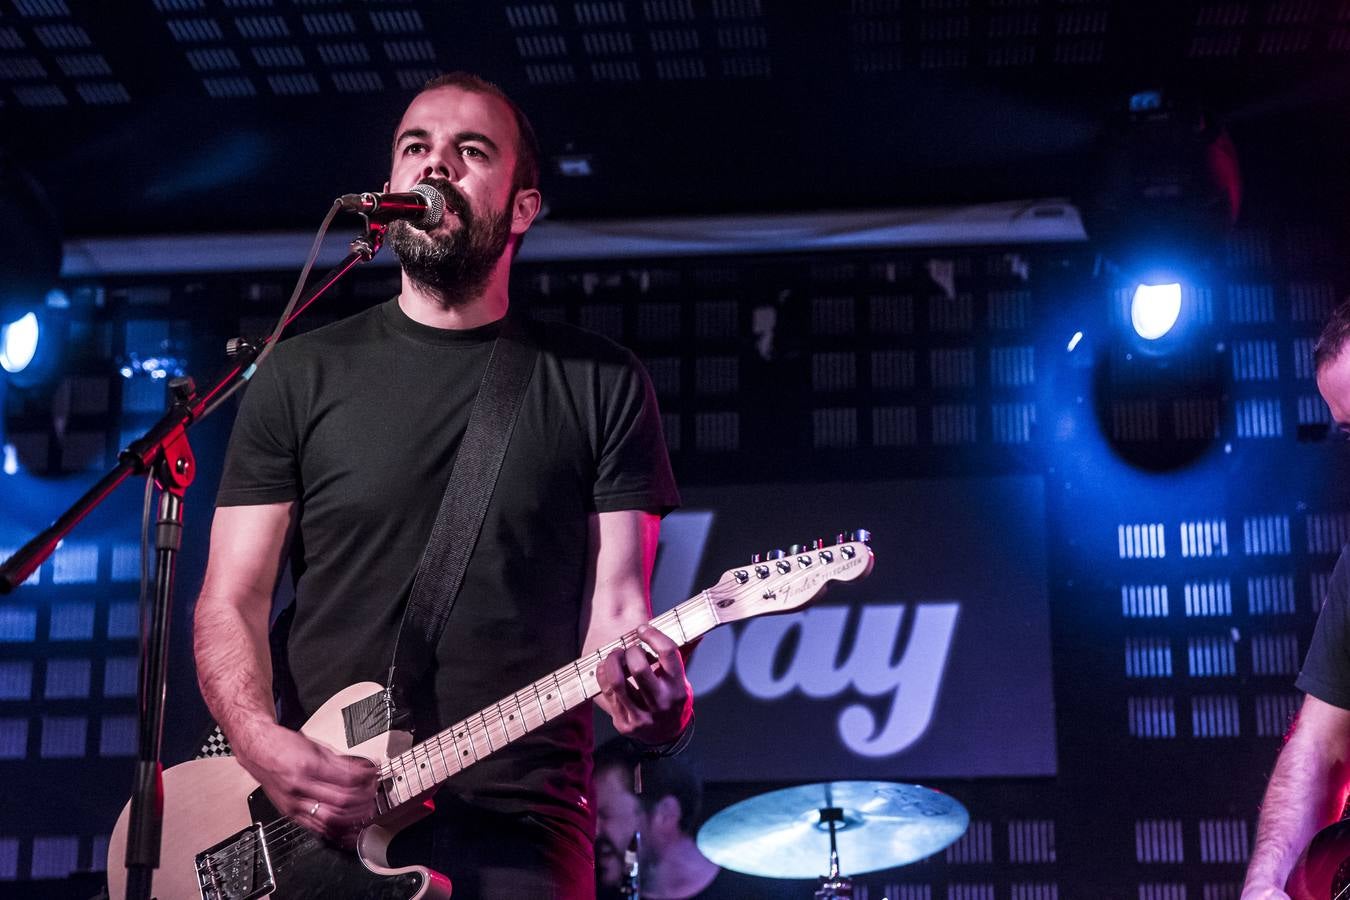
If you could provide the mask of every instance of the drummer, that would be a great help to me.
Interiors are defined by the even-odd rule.
[[[699,852],[695,840],[703,789],[697,776],[677,758],[641,759],[641,796],[634,794],[634,774],[640,760],[626,739],[616,738],[598,748],[594,757],[594,799],[597,818],[596,859],[599,900],[617,900],[629,874],[624,857],[636,832],[641,834],[638,858],[638,881],[642,900],[720,900],[724,898],[751,900],[802,896],[800,890],[790,893],[789,883],[744,875],[720,868]]]

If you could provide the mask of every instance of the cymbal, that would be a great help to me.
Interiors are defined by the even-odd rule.
[[[959,838],[969,825],[969,814],[961,803],[941,792],[917,785],[866,781],[843,781],[804,785],[770,792],[740,802],[712,816],[697,833],[698,850],[719,866],[755,876],[783,878],[816,878],[828,871],[830,858],[830,828],[822,819],[836,818],[835,832],[841,871],[853,875],[907,864],[934,854]]]

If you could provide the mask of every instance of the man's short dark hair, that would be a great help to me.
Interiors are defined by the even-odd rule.
[[[1318,372],[1338,358],[1350,342],[1350,299],[1336,307],[1313,347],[1314,372]]]
[[[512,187],[513,193],[520,190],[538,188],[540,176],[540,153],[534,129],[522,109],[497,85],[473,74],[461,70],[436,76],[423,85],[422,92],[444,87],[454,87],[471,92],[490,95],[502,101],[512,111],[518,132],[517,155]]]
[[[604,770],[617,768],[631,787],[634,770],[640,765],[642,793],[637,796],[644,810],[649,814],[664,797],[674,797],[680,807],[679,829],[686,835],[694,836],[699,820],[702,798],[702,785],[698,776],[676,758],[668,757],[653,759],[642,756],[628,739],[618,736],[602,744],[594,753],[594,772],[597,777]]]

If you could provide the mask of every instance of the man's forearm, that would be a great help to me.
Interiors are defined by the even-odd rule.
[[[1323,746],[1309,736],[1296,733],[1281,752],[1264,798],[1246,880],[1247,886],[1266,885],[1282,887],[1300,854],[1319,829],[1338,818],[1345,801],[1344,775]]]
[[[194,650],[200,690],[209,709],[235,749],[245,753],[255,738],[275,722],[275,707],[272,691],[272,671],[266,629],[266,614],[251,616],[242,613],[239,606],[204,592],[199,599],[195,618]]]

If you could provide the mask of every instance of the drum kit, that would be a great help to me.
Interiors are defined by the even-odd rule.
[[[818,878],[823,868],[827,872],[814,896],[815,900],[853,900],[852,877],[841,874],[846,867],[851,876],[896,867],[926,858],[956,841],[968,829],[969,815],[961,803],[939,791],[917,785],[874,781],[838,781],[803,785],[762,794],[733,805],[711,817],[698,832],[697,845],[704,856],[724,868],[751,875],[772,878]]]

